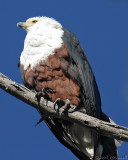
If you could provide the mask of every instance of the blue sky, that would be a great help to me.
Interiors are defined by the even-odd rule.
[[[128,4],[126,0],[100,0],[67,0],[63,1],[57,0],[23,0],[19,1],[13,0],[1,0],[0,3],[0,65],[0,71],[18,83],[22,83],[19,70],[17,66],[20,54],[23,48],[24,39],[26,34],[24,31],[16,26],[17,22],[26,20],[27,18],[35,16],[45,16],[52,17],[61,22],[64,27],[72,31],[79,39],[86,53],[95,75],[100,91],[102,102],[102,110],[108,115],[117,123],[124,126],[128,126],[128,51]],[[60,160],[70,159],[77,160],[77,158],[66,148],[61,145],[48,128],[45,123],[43,123],[36,127],[34,126],[40,117],[36,110],[26,104],[6,93],[0,89],[0,159],[7,160],[29,160],[27,159],[36,160],[49,160],[53,159]],[[119,149],[119,156],[128,155],[128,149],[127,151],[128,144],[124,143]]]

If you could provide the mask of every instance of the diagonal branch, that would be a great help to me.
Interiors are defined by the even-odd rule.
[[[73,112],[74,113],[60,114],[64,111],[63,110],[61,107],[58,112],[55,110],[52,102],[48,101],[43,98],[41,98],[40,105],[40,107],[35,97],[35,93],[34,93],[27,88],[22,85],[15,82],[10,79],[1,73],[0,74],[0,88],[1,88],[10,94],[21,100],[37,109],[38,109],[46,115],[44,116],[49,116],[63,119],[68,121],[77,123],[83,126],[86,126],[96,131],[100,134],[111,137],[113,137],[120,140],[127,141],[128,143],[128,128],[121,126],[117,125],[114,123],[109,123],[87,115],[88,114],[84,114],[77,111]]]

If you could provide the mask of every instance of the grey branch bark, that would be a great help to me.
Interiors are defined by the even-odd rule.
[[[56,111],[52,102],[46,100],[42,97],[40,101],[40,105],[39,106],[37,100],[35,97],[35,93],[34,93],[27,88],[22,85],[15,82],[10,79],[4,75],[0,73],[0,88],[1,88],[10,94],[21,100],[37,109],[41,110],[47,117],[49,116],[58,118],[63,119],[68,121],[77,123],[83,126],[86,126],[90,128],[95,131],[96,131],[100,134],[118,139],[123,141],[127,141],[128,143],[128,128],[114,124],[115,123],[110,123],[103,121],[100,120],[93,117],[89,116],[86,114],[81,113],[77,111],[73,112],[74,113],[60,114],[63,112],[63,108],[60,108],[59,111]]]

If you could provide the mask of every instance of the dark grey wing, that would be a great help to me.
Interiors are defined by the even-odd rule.
[[[101,103],[100,96],[96,82],[91,68],[83,50],[78,40],[74,34],[68,30],[66,29],[62,29],[64,30],[64,34],[62,38],[64,43],[66,46],[66,47],[69,52],[70,60],[70,69],[69,74],[75,72],[76,74],[69,75],[71,76],[75,75],[73,76],[75,77],[71,77],[75,79],[81,88],[81,97],[84,105],[87,112],[87,114],[94,116],[98,118],[101,118]]]
[[[109,122],[109,118],[102,113],[101,108],[101,101],[100,96],[96,82],[96,81],[89,63],[83,50],[78,40],[74,34],[66,29],[62,29],[64,30],[64,34],[62,38],[64,43],[65,44],[68,51],[69,51],[70,61],[69,60],[70,64],[69,71],[67,71],[70,76],[75,79],[81,88],[81,97],[86,110],[88,114],[96,117],[105,121]],[[111,157],[117,158],[117,150],[114,139],[112,138],[107,137],[103,136],[99,136],[98,140],[99,142],[102,141],[103,148],[103,152],[102,156],[104,157],[108,156],[109,157],[108,160]],[[96,136],[93,140],[97,140]]]

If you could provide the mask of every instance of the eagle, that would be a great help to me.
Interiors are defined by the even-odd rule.
[[[52,18],[46,17],[35,17],[27,19],[26,22],[20,22],[16,25],[26,30],[27,34],[24,43],[24,48],[21,54],[20,59],[19,65],[22,79],[25,85],[34,92],[36,92],[36,94],[45,92],[53,103],[55,103],[60,100],[68,101],[72,105],[76,106],[75,110],[76,110],[89,115],[108,122],[110,121],[109,117],[105,115],[102,111],[101,106],[101,101],[99,92],[95,78],[90,65],[84,52],[81,46],[79,41],[73,33],[63,27],[59,22]],[[48,117],[44,120],[50,129],[56,137],[61,143],[72,151],[80,160],[84,160],[117,159],[117,153],[116,140],[112,138],[103,136],[95,132],[88,128],[75,123],[68,122],[65,120],[60,119],[51,117]],[[42,116],[43,116],[43,112],[39,111]]]

